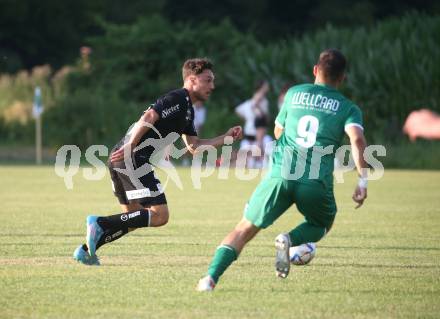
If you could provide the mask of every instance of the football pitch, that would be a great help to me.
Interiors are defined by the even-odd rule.
[[[112,193],[108,174],[101,181],[86,181],[80,171],[74,178],[73,190],[67,190],[62,179],[55,175],[53,167],[0,166],[0,213],[0,318],[438,318],[440,314],[440,171],[400,171],[386,170],[383,179],[369,183],[369,197],[361,209],[355,211],[351,196],[355,181],[355,174],[345,174],[345,183],[334,185],[339,211],[332,232],[317,245],[317,255],[309,266],[294,266],[288,278],[284,280],[275,277],[273,240],[278,233],[289,230],[302,219],[293,207],[270,228],[261,232],[242,253],[239,259],[227,270],[213,293],[202,294],[195,291],[196,283],[205,272],[216,247],[241,217],[244,206],[258,181],[240,181],[233,177],[222,181],[215,175],[202,179],[201,190],[194,189],[189,169],[179,169],[183,190],[170,183],[166,190],[171,214],[169,224],[160,228],[143,228],[99,249],[102,266],[90,267],[75,263],[71,256],[74,250],[85,238],[85,219],[88,214],[106,215],[119,212],[119,205]]]

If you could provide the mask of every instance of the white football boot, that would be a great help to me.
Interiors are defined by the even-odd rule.
[[[215,283],[211,276],[208,275],[200,279],[196,288],[197,291],[202,292],[209,292],[214,290],[216,284]]]
[[[290,259],[289,250],[291,245],[290,240],[288,234],[279,234],[275,240],[276,255],[275,264],[276,272],[277,276],[281,278],[285,278],[288,276],[290,269]]]

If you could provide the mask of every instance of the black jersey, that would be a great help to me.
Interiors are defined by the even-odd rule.
[[[161,138],[163,139],[171,133],[174,132],[181,136],[183,134],[191,136],[197,136],[194,124],[194,111],[188,91],[183,88],[171,91],[161,97],[146,110],[152,109],[156,111],[159,116],[158,120],[154,123],[154,129],[150,128],[141,138],[137,146],[143,143],[146,139],[151,138],[157,139]],[[150,155],[155,151],[154,147],[147,146],[135,152],[135,156],[137,164],[142,164],[142,162],[149,162]],[[122,146],[127,139],[126,135],[114,148],[114,150]]]

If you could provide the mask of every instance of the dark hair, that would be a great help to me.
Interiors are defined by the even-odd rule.
[[[213,70],[213,65],[211,61],[207,58],[192,58],[194,59],[190,59],[186,60],[182,68],[182,76],[184,81],[189,75],[196,75],[200,74],[205,70]]]
[[[345,56],[339,50],[335,49],[325,49],[320,55],[317,64],[318,68],[323,72],[324,77],[332,81],[336,81],[340,79],[343,75],[345,71],[347,63]]]

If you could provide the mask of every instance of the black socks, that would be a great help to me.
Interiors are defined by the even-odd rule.
[[[118,230],[128,228],[135,228],[148,227],[150,223],[150,211],[147,209],[141,209],[141,210],[108,216],[106,217],[99,217],[96,222],[102,227],[104,231],[111,229]]]
[[[129,228],[135,228],[148,227],[150,224],[151,212],[147,209],[144,209],[136,211],[119,214],[103,217],[98,217],[97,222],[102,229],[103,229],[104,233],[99,240],[96,246],[96,250],[103,245],[109,243],[118,239],[128,233]],[[84,243],[83,247],[84,251],[88,251],[88,247]]]
[[[103,245],[109,243],[118,239],[128,233],[128,228],[118,229],[107,229],[101,237],[96,245],[96,249],[100,248]],[[86,251],[88,251],[88,248],[86,244],[83,244],[82,248]]]
[[[121,229],[110,229],[106,230],[99,240],[96,246],[96,250],[97,249],[103,245],[109,243],[118,239],[128,233],[128,228],[125,228]]]

